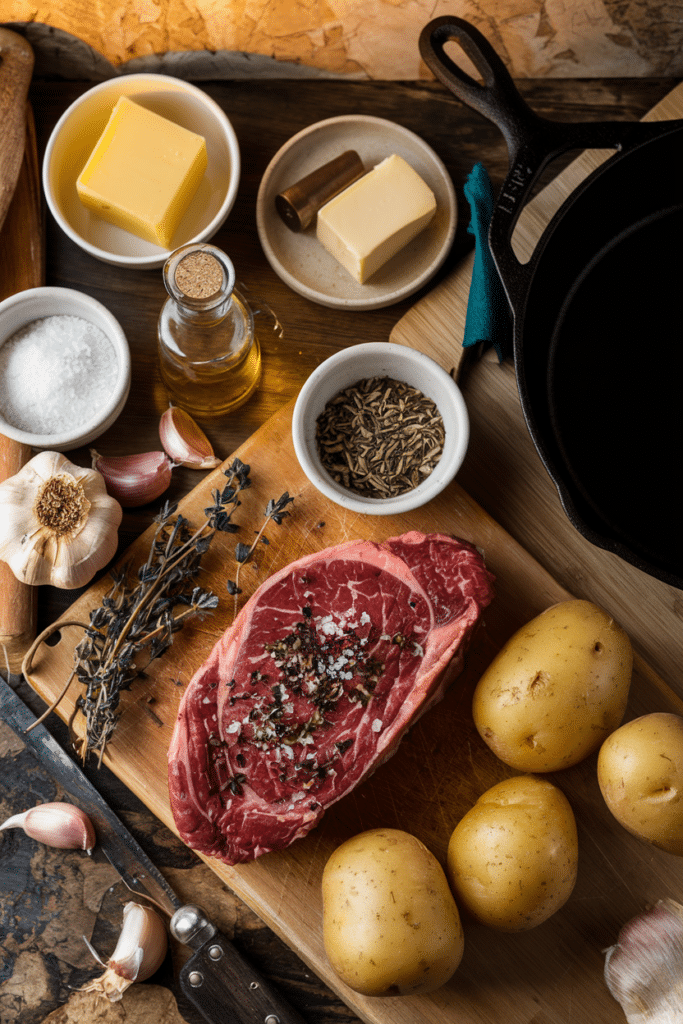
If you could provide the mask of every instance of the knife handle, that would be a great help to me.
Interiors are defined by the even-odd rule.
[[[196,952],[182,967],[179,977],[182,992],[202,1014],[210,1024],[306,1024],[304,1018],[244,959],[231,942],[216,929],[200,908],[189,905],[175,912],[171,922],[171,932],[180,941],[192,947]]]

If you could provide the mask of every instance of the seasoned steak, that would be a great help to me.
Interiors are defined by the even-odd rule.
[[[406,730],[439,699],[462,666],[464,652],[481,612],[492,599],[492,579],[473,545],[442,535],[411,532],[382,543],[352,541],[300,559],[274,574],[254,593],[190,683],[182,700],[169,751],[169,790],[174,819],[182,839],[194,849],[233,864],[288,846],[318,824],[326,807],[346,794],[393,753]]]

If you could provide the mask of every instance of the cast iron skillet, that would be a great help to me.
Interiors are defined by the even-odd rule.
[[[572,524],[593,544],[613,552],[649,574],[683,590],[683,262],[683,121],[558,123],[539,117],[526,105],[497,53],[477,29],[461,19],[447,16],[430,21],[420,36],[420,54],[436,76],[462,101],[492,120],[504,134],[509,152],[509,172],[496,201],[489,234],[490,247],[508,297],[514,319],[514,359],[519,394],[528,429]],[[527,263],[519,262],[510,244],[514,226],[539,172],[558,154],[572,149],[614,148],[617,152],[579,185],[553,217]],[[453,39],[461,46],[485,81],[481,85],[458,67],[443,49]]]

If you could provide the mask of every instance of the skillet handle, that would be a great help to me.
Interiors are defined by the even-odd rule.
[[[492,46],[479,30],[462,18],[443,16],[430,21],[422,30],[419,40],[420,54],[434,75],[460,100],[486,117],[498,127],[506,139],[511,173],[523,160],[529,165],[522,174],[530,187],[538,172],[554,157],[570,149],[605,148],[621,149],[635,135],[634,142],[643,142],[666,130],[662,124],[618,121],[578,122],[556,122],[536,114],[523,99],[505,65]],[[483,84],[476,81],[456,64],[445,51],[446,43],[456,41],[483,77]]]
[[[545,122],[529,107],[517,89],[505,65],[491,44],[473,25],[458,17],[443,16],[433,20],[424,27],[419,38],[419,48],[422,58],[433,73],[462,102],[491,120],[505,136],[511,163],[529,137],[542,133]],[[482,76],[483,84],[476,81],[456,64],[445,51],[446,44],[453,41],[457,42]]]
[[[521,307],[539,254],[539,245],[527,263],[520,263],[510,245],[514,227],[537,178],[551,160],[570,149],[611,149],[625,151],[670,130],[666,123],[610,121],[594,122],[556,122],[537,115],[525,102],[503,62],[487,39],[469,22],[454,16],[442,16],[431,21],[422,30],[419,40],[420,54],[431,71],[457,98],[489,119],[500,129],[506,141],[509,155],[509,171],[495,203],[489,235],[491,251],[514,313]],[[457,42],[483,77],[483,84],[476,81],[456,64],[444,50],[448,42]]]
[[[419,47],[422,58],[433,73],[457,98],[492,121],[502,132],[508,148],[509,171],[495,204],[489,235],[491,250],[513,312],[521,301],[529,280],[530,265],[520,263],[512,249],[511,240],[516,222],[537,177],[549,161],[566,149],[587,144],[577,142],[573,124],[559,124],[537,115],[523,99],[505,65],[487,39],[470,23],[458,17],[443,16],[433,20],[424,27],[419,38]],[[483,84],[476,81],[458,66],[445,51],[445,45],[456,41],[473,63],[483,79]]]

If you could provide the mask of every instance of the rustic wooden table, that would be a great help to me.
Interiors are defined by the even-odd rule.
[[[332,310],[314,304],[290,291],[272,271],[262,252],[256,231],[255,202],[259,182],[272,156],[294,133],[317,120],[350,112],[372,114],[393,120],[417,132],[442,158],[455,182],[460,212],[453,252],[433,286],[471,250],[468,210],[461,188],[475,161],[482,160],[497,187],[508,168],[505,145],[496,128],[462,106],[437,84],[281,80],[200,83],[231,117],[240,142],[243,164],[238,199],[226,225],[213,240],[233,258],[242,291],[271,305],[283,327],[283,336],[262,335],[264,377],[257,393],[240,412],[204,426],[218,455],[225,458],[296,394],[311,371],[332,352],[361,341],[386,340],[396,322],[421,296],[367,314]],[[683,696],[680,665],[683,661],[683,594],[590,547],[558,514],[556,498],[527,437],[514,431],[507,437],[489,416],[475,366],[461,378],[472,419],[472,441],[460,484],[569,591],[607,606],[630,632],[636,649],[679,695]],[[120,902],[103,865],[84,865],[81,854],[53,856],[18,832],[4,833],[0,861],[0,932],[4,953],[0,979],[0,1021],[4,1024],[37,1024],[68,999],[69,991],[94,973],[79,936],[86,931],[97,948],[109,951],[120,921]],[[280,987],[311,1024],[350,1024],[358,1018],[186,848],[107,769],[87,768],[88,774],[174,885],[200,902],[220,904],[223,927],[266,976]],[[129,339],[133,360],[131,399],[119,421],[97,443],[98,451],[113,455],[158,449],[157,421],[166,401],[157,371],[154,324],[165,295],[160,271],[125,271],[98,263],[72,244],[48,217],[46,283],[80,289],[103,301],[119,319]],[[593,81],[537,80],[518,83],[525,97],[539,113],[562,120],[618,118],[638,119],[676,84],[666,79]],[[35,803],[54,799],[54,785],[0,724],[0,802],[5,817]],[[31,93],[41,150],[58,116],[89,82],[35,81]],[[39,597],[39,629],[51,623],[79,595],[42,588]],[[157,504],[125,512],[120,538],[122,550],[150,524]],[[182,497],[198,479],[191,470],[175,470],[168,498]],[[153,981],[177,993],[170,958]],[[64,743],[66,739],[62,722],[53,714],[48,725]],[[38,712],[43,703],[22,683],[21,693]],[[181,1002],[182,1015],[191,1024],[199,1018]],[[88,452],[72,452],[73,461],[88,464]],[[622,1018],[615,1003],[614,1022]]]

